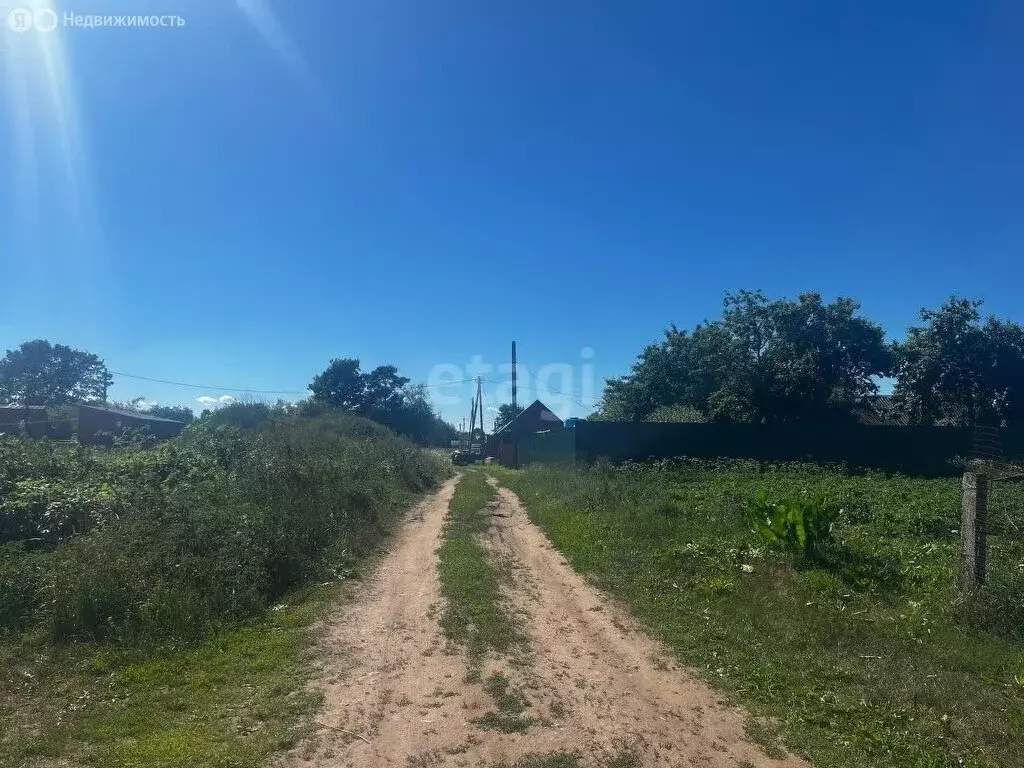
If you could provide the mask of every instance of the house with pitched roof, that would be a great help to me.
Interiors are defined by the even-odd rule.
[[[521,435],[552,430],[561,430],[564,426],[564,422],[558,416],[539,400],[535,401],[487,439],[486,455],[496,458],[503,466],[517,467],[517,457],[516,444]]]

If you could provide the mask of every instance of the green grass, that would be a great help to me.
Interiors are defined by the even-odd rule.
[[[956,591],[959,509],[958,480],[852,475],[806,465],[685,463],[672,467],[530,468],[521,472],[494,469],[501,481],[520,495],[532,518],[578,570],[621,600],[687,663],[749,710],[751,733],[767,744],[778,740],[822,766],[849,767],[871,765],[927,767],[1024,765],[1024,568],[1024,542],[1008,534],[1024,514],[1024,499],[1003,488],[993,500],[992,583],[979,607],[968,615]],[[839,509],[837,555],[826,564],[799,564],[757,540],[742,519],[745,500],[762,490],[772,497],[821,496]]]
[[[464,470],[450,502],[449,515],[443,533],[443,542],[438,551],[439,577],[445,604],[440,623],[445,635],[468,650],[470,669],[468,679],[478,680],[486,654],[505,656],[519,654],[526,649],[527,641],[503,600],[500,583],[508,577],[479,540],[492,523],[485,509],[497,495],[481,470]],[[480,728],[508,733],[524,732],[537,721],[523,712],[530,704],[520,692],[512,689],[506,676],[495,672],[484,681],[484,690],[495,700],[495,709],[471,720]]]
[[[614,756],[605,764],[605,768],[640,768],[641,763],[637,755],[630,751],[625,751]]]
[[[478,539],[489,527],[490,521],[484,511],[488,503],[495,498],[495,492],[487,482],[484,472],[470,469],[463,472],[450,503],[449,514],[443,533],[443,541],[438,551],[439,577],[445,604],[440,623],[445,635],[468,649],[472,661],[476,664],[489,652],[506,654],[524,646],[525,639],[513,618],[503,605],[501,591],[502,573]]]
[[[526,755],[514,764],[511,768],[578,768],[581,764],[581,756],[575,753],[560,752],[545,754],[534,754]],[[508,764],[500,764],[499,768],[508,768]]]
[[[497,709],[507,714],[521,714],[529,706],[529,702],[517,691],[511,688],[508,678],[503,673],[495,672],[487,678],[484,684],[484,690],[491,695],[495,702]]]
[[[509,680],[505,675],[496,672],[489,676],[484,684],[484,689],[495,701],[496,710],[472,719],[473,723],[490,730],[498,730],[505,733],[524,732],[536,722],[535,718],[523,714],[530,705],[529,701],[518,691],[511,688]]]
[[[508,714],[496,711],[490,711],[483,715],[472,718],[471,722],[483,729],[498,731],[504,733],[524,733],[536,722],[534,718],[518,714]]]
[[[197,645],[185,648],[133,649],[89,646],[54,646],[23,639],[19,644],[7,643],[0,652],[0,765],[29,767],[63,761],[105,768],[237,768],[262,765],[273,752],[293,745],[304,730],[317,698],[302,689],[309,675],[308,658],[313,639],[308,627],[327,605],[333,590],[317,587],[290,599],[288,606],[238,627],[216,633]]]
[[[561,751],[547,754],[536,753],[526,755],[511,766],[511,768],[577,768],[582,765],[583,758],[580,754]],[[624,751],[616,754],[598,763],[603,768],[637,768],[641,765],[635,754],[630,751]],[[497,768],[510,768],[509,764],[501,763]]]

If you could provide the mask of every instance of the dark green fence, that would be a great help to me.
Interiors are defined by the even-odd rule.
[[[519,446],[519,465],[577,460],[592,461],[603,457],[614,461],[660,459],[682,457],[709,458],[742,458],[766,461],[810,461],[826,463],[845,463],[851,466],[922,475],[956,475],[963,469],[955,460],[971,456],[974,429],[957,427],[782,424],[773,425],[606,422],[579,422],[572,428],[522,437]],[[1007,458],[1024,458],[1024,432],[1016,431],[1002,435],[1003,449]]]
[[[575,429],[570,428],[523,435],[519,438],[517,450],[519,467],[534,463],[543,463],[548,464],[570,462],[575,461],[577,453]]]
[[[1003,432],[1000,437],[1000,447],[1005,458],[1016,460],[1020,460],[1024,459],[1024,429],[1017,429]]]

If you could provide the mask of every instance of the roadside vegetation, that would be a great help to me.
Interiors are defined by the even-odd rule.
[[[482,674],[486,661],[502,663],[507,659],[517,663],[522,661],[528,641],[502,594],[502,584],[508,577],[503,565],[494,558],[480,540],[492,524],[487,508],[497,495],[483,470],[473,468],[464,470],[450,503],[448,520],[443,531],[443,541],[438,550],[438,574],[445,603],[440,621],[441,629],[450,640],[463,646],[468,654],[468,682],[481,683],[484,691],[494,700],[494,709],[471,720],[478,728],[506,733],[525,732],[538,721],[528,713],[531,703],[519,688],[513,685],[503,672],[495,671],[482,680]]]
[[[502,601],[500,568],[478,538],[491,526],[486,511],[487,505],[496,498],[496,491],[488,484],[484,471],[469,469],[463,471],[449,506],[449,516],[443,532],[443,542],[438,551],[438,570],[441,589],[445,602],[440,625],[447,637],[467,648],[474,671],[477,676],[484,656],[489,652],[505,655],[523,647],[526,639]]]
[[[501,482],[519,494],[530,515],[575,568],[622,601],[687,663],[749,710],[749,731],[769,746],[782,743],[821,766],[1024,766],[1024,541],[1016,534],[1024,517],[1024,494],[1007,488],[992,509],[992,577],[978,604],[967,610],[956,589],[960,495],[957,480],[857,474],[823,466],[681,461],[657,465],[533,467],[520,471],[493,469]]]
[[[270,751],[292,743],[301,713],[314,703],[301,691],[306,672],[303,650],[310,645],[308,625],[332,591],[324,585],[358,574],[360,564],[416,495],[436,486],[449,471],[444,462],[369,420],[326,409],[309,418],[266,406],[234,405],[189,425],[181,437],[155,446],[145,440],[119,439],[114,447],[97,449],[0,436],[0,765],[35,765],[62,759],[105,766],[238,766],[259,764]]]

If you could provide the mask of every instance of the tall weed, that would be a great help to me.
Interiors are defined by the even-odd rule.
[[[823,500],[800,497],[784,500],[770,500],[761,490],[749,499],[744,509],[746,519],[755,533],[768,543],[779,545],[794,555],[809,561],[821,561],[832,542],[832,525],[836,515],[834,510],[826,505]]]

